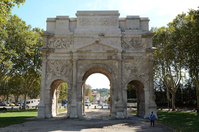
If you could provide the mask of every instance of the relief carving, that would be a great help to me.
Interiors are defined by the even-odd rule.
[[[131,48],[138,49],[145,48],[145,45],[143,41],[142,42],[142,38],[138,38],[128,37],[130,36],[126,37],[122,36],[122,47],[123,49],[127,49]]]
[[[47,80],[46,82],[52,78],[52,77],[57,76],[61,76],[67,78],[70,76],[71,72],[71,67],[72,69],[71,63],[70,61],[60,60],[51,60],[47,61]]]
[[[74,42],[74,39],[72,35],[69,36],[68,34],[68,36],[63,38],[55,37],[50,38],[49,43],[48,41],[49,47],[53,48],[62,49],[66,49],[70,48],[71,44],[72,46]]]
[[[136,59],[131,61],[125,62],[123,62],[123,82],[127,81],[131,76],[132,75],[136,75],[141,77],[146,81],[148,81],[148,73],[147,60],[143,58],[144,59]]]
[[[117,26],[117,21],[118,21],[117,17],[102,17],[100,18],[78,18],[78,21],[79,25],[84,26]]]
[[[108,50],[113,50],[114,48],[101,44],[99,44],[95,43],[95,44],[90,45],[80,48],[80,50],[91,50],[95,52],[95,51],[100,52]]]

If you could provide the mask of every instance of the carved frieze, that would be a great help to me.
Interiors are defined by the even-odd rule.
[[[84,26],[117,26],[117,24],[118,18],[116,17],[97,17],[95,18],[78,18],[78,21],[79,25]]]
[[[142,40],[142,38],[138,38],[127,36],[129,37],[126,37],[122,36],[122,47],[123,49],[127,49],[131,48],[138,49],[145,48],[146,46],[146,45]]]
[[[72,65],[70,61],[62,60],[51,60],[47,61],[47,81],[51,79],[52,77],[56,76],[60,76],[66,78],[68,78],[70,76],[71,72]]]
[[[112,47],[101,44],[93,43],[95,44],[93,44],[80,48],[80,50],[92,50],[94,52],[104,52],[102,51],[106,52],[107,50],[111,50],[115,49],[113,48]]]
[[[144,58],[140,59],[136,59],[128,61],[124,61],[122,64],[123,68],[122,67],[123,71],[122,73],[123,75],[123,82],[127,81],[132,75],[136,75],[143,78],[146,81],[148,81],[148,73],[147,60]]]
[[[99,43],[103,44],[103,45],[108,47],[111,48],[111,47],[115,49],[115,48],[120,49],[121,47],[121,39],[119,38],[107,38],[103,37],[105,38],[75,38],[75,45],[77,46],[74,46],[78,49],[81,49],[88,46],[88,47],[91,46],[94,48],[93,46],[95,46],[93,45],[90,44]],[[99,46],[101,46],[101,45],[97,45]],[[96,46],[97,46],[96,44],[95,47]],[[101,49],[100,47],[99,49]]]
[[[58,37],[54,37],[50,38],[48,43],[49,47],[53,48],[62,49],[66,49],[70,48],[71,44],[72,46],[74,42],[74,39],[72,35],[68,35],[67,37],[61,37],[63,38]]]

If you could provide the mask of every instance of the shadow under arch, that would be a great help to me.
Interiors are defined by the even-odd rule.
[[[49,93],[45,96],[49,96],[47,98],[49,103],[48,108],[49,106],[49,111],[50,117],[54,117],[59,115],[58,110],[58,100],[60,92],[60,89],[58,89],[61,84],[63,83],[67,83],[68,87],[67,90],[69,91],[70,84],[69,80],[63,77],[54,77],[50,79],[47,83],[47,89],[45,89],[50,91],[46,93]],[[67,114],[69,109],[67,106]]]
[[[144,117],[146,114],[146,101],[147,97],[145,95],[145,91],[148,90],[147,83],[143,78],[133,75],[132,77],[127,80],[129,81],[126,81],[124,92],[123,94],[126,95],[126,96],[124,96],[123,100],[124,100],[126,108],[127,108],[127,86],[129,84],[134,85],[136,87],[137,103],[137,116]],[[127,109],[125,111],[127,114]]]
[[[104,66],[99,67],[99,65],[95,66],[97,65],[92,65],[92,68],[88,69],[87,67],[88,70],[83,74],[82,82],[83,80],[82,90],[83,88],[83,99],[82,97],[83,101],[83,110],[82,108],[83,112],[82,112],[84,116],[85,114],[85,98],[84,100],[85,92],[85,83],[88,77],[93,74],[96,73],[100,73],[104,75],[109,79],[110,83],[110,115],[108,116],[111,116],[112,112],[112,81],[113,79],[110,72],[109,73],[110,69],[107,70],[107,67],[102,67]]]

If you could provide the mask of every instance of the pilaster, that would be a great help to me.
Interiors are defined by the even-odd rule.
[[[77,59],[74,58],[73,61],[73,86],[71,92],[72,90],[72,97],[71,95],[72,100],[71,105],[71,113],[68,114],[70,114],[70,118],[78,118],[77,109],[77,98],[76,94],[77,90]]]

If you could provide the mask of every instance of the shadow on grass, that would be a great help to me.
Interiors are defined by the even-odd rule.
[[[0,117],[0,127],[3,127],[8,126],[14,124],[20,124],[26,121],[26,118],[30,118],[28,116],[26,117],[22,116],[24,117]]]
[[[198,113],[188,112],[184,112],[180,111],[182,112],[165,111],[158,111],[157,114],[158,114],[158,118],[161,119],[158,121],[168,126],[173,128],[178,131],[199,131],[199,115],[196,114]]]
[[[14,124],[18,124],[22,123],[26,121],[26,118],[28,118],[32,117],[37,116],[37,111],[39,110],[35,109],[31,109],[27,110],[15,110],[1,111],[0,114],[0,127],[3,127],[8,126]]]

